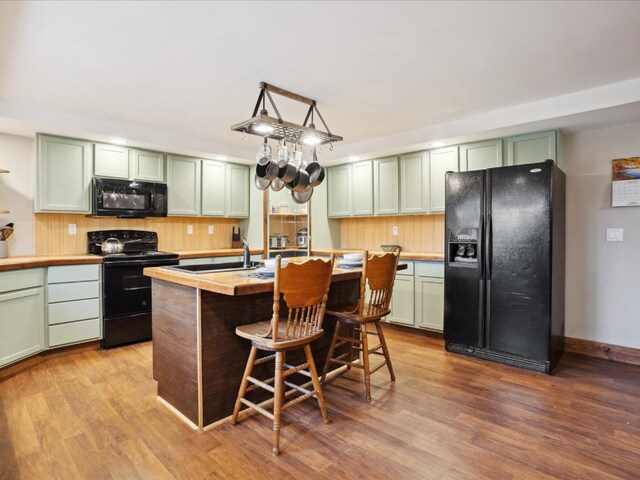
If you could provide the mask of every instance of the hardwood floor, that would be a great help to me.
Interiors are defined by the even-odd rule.
[[[227,423],[202,434],[192,431],[155,399],[156,387],[152,379],[151,342],[106,351],[91,350],[53,358],[0,382],[0,479],[249,479],[253,478],[488,479],[639,479],[640,466],[640,367],[568,354],[564,356],[555,375],[547,376],[443,352],[441,340],[385,327],[397,380],[392,384],[385,369],[372,376],[372,403],[365,403],[360,371],[348,373],[325,386],[325,397],[332,424],[324,425],[314,400],[284,412],[280,457],[271,456],[271,421],[255,415],[234,427]]]

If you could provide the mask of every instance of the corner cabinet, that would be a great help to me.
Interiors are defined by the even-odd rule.
[[[55,212],[90,213],[90,199],[89,192],[92,175],[93,143],[84,141],[43,135],[38,135],[37,139],[35,207],[35,212]]]
[[[45,304],[44,287],[44,268],[0,272],[0,367],[17,361],[39,352],[45,349],[44,328],[45,319],[44,308]]]
[[[547,159],[551,159],[555,161],[558,166],[562,168],[562,157],[557,153],[561,153],[561,136],[559,132],[554,130],[510,137],[506,139],[507,157],[506,165],[518,165],[543,162]]]
[[[170,155],[167,165],[168,201],[168,214],[180,216],[220,216],[236,218],[244,218],[249,216],[249,166],[241,165],[222,162]]]

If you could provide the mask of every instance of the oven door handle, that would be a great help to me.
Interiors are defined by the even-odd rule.
[[[103,266],[106,268],[131,267],[150,267],[161,266],[178,265],[180,260],[176,259],[177,260],[129,260],[109,262],[110,261],[103,262]]]

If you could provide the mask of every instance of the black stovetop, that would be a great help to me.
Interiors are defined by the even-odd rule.
[[[178,254],[167,252],[158,251],[158,238],[156,232],[133,230],[105,230],[88,232],[88,253],[101,256],[106,261],[155,260],[178,260]],[[109,238],[114,238],[124,243],[123,253],[117,254],[106,254],[102,253],[101,244]]]

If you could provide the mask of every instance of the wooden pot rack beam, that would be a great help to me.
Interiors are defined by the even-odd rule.
[[[261,81],[260,86],[260,93],[251,118],[232,126],[231,130],[278,140],[285,140],[290,143],[299,144],[305,135],[313,135],[320,139],[319,144],[331,143],[343,140],[343,137],[331,133],[326,123],[317,108],[316,101]],[[297,124],[283,120],[273,100],[271,93],[286,97],[292,100],[309,105],[306,116],[302,125]],[[262,133],[254,131],[255,126],[265,124],[275,128],[271,133]],[[317,130],[313,123],[314,113],[319,117],[326,131]],[[276,114],[277,118],[269,116],[265,106],[267,99]]]

